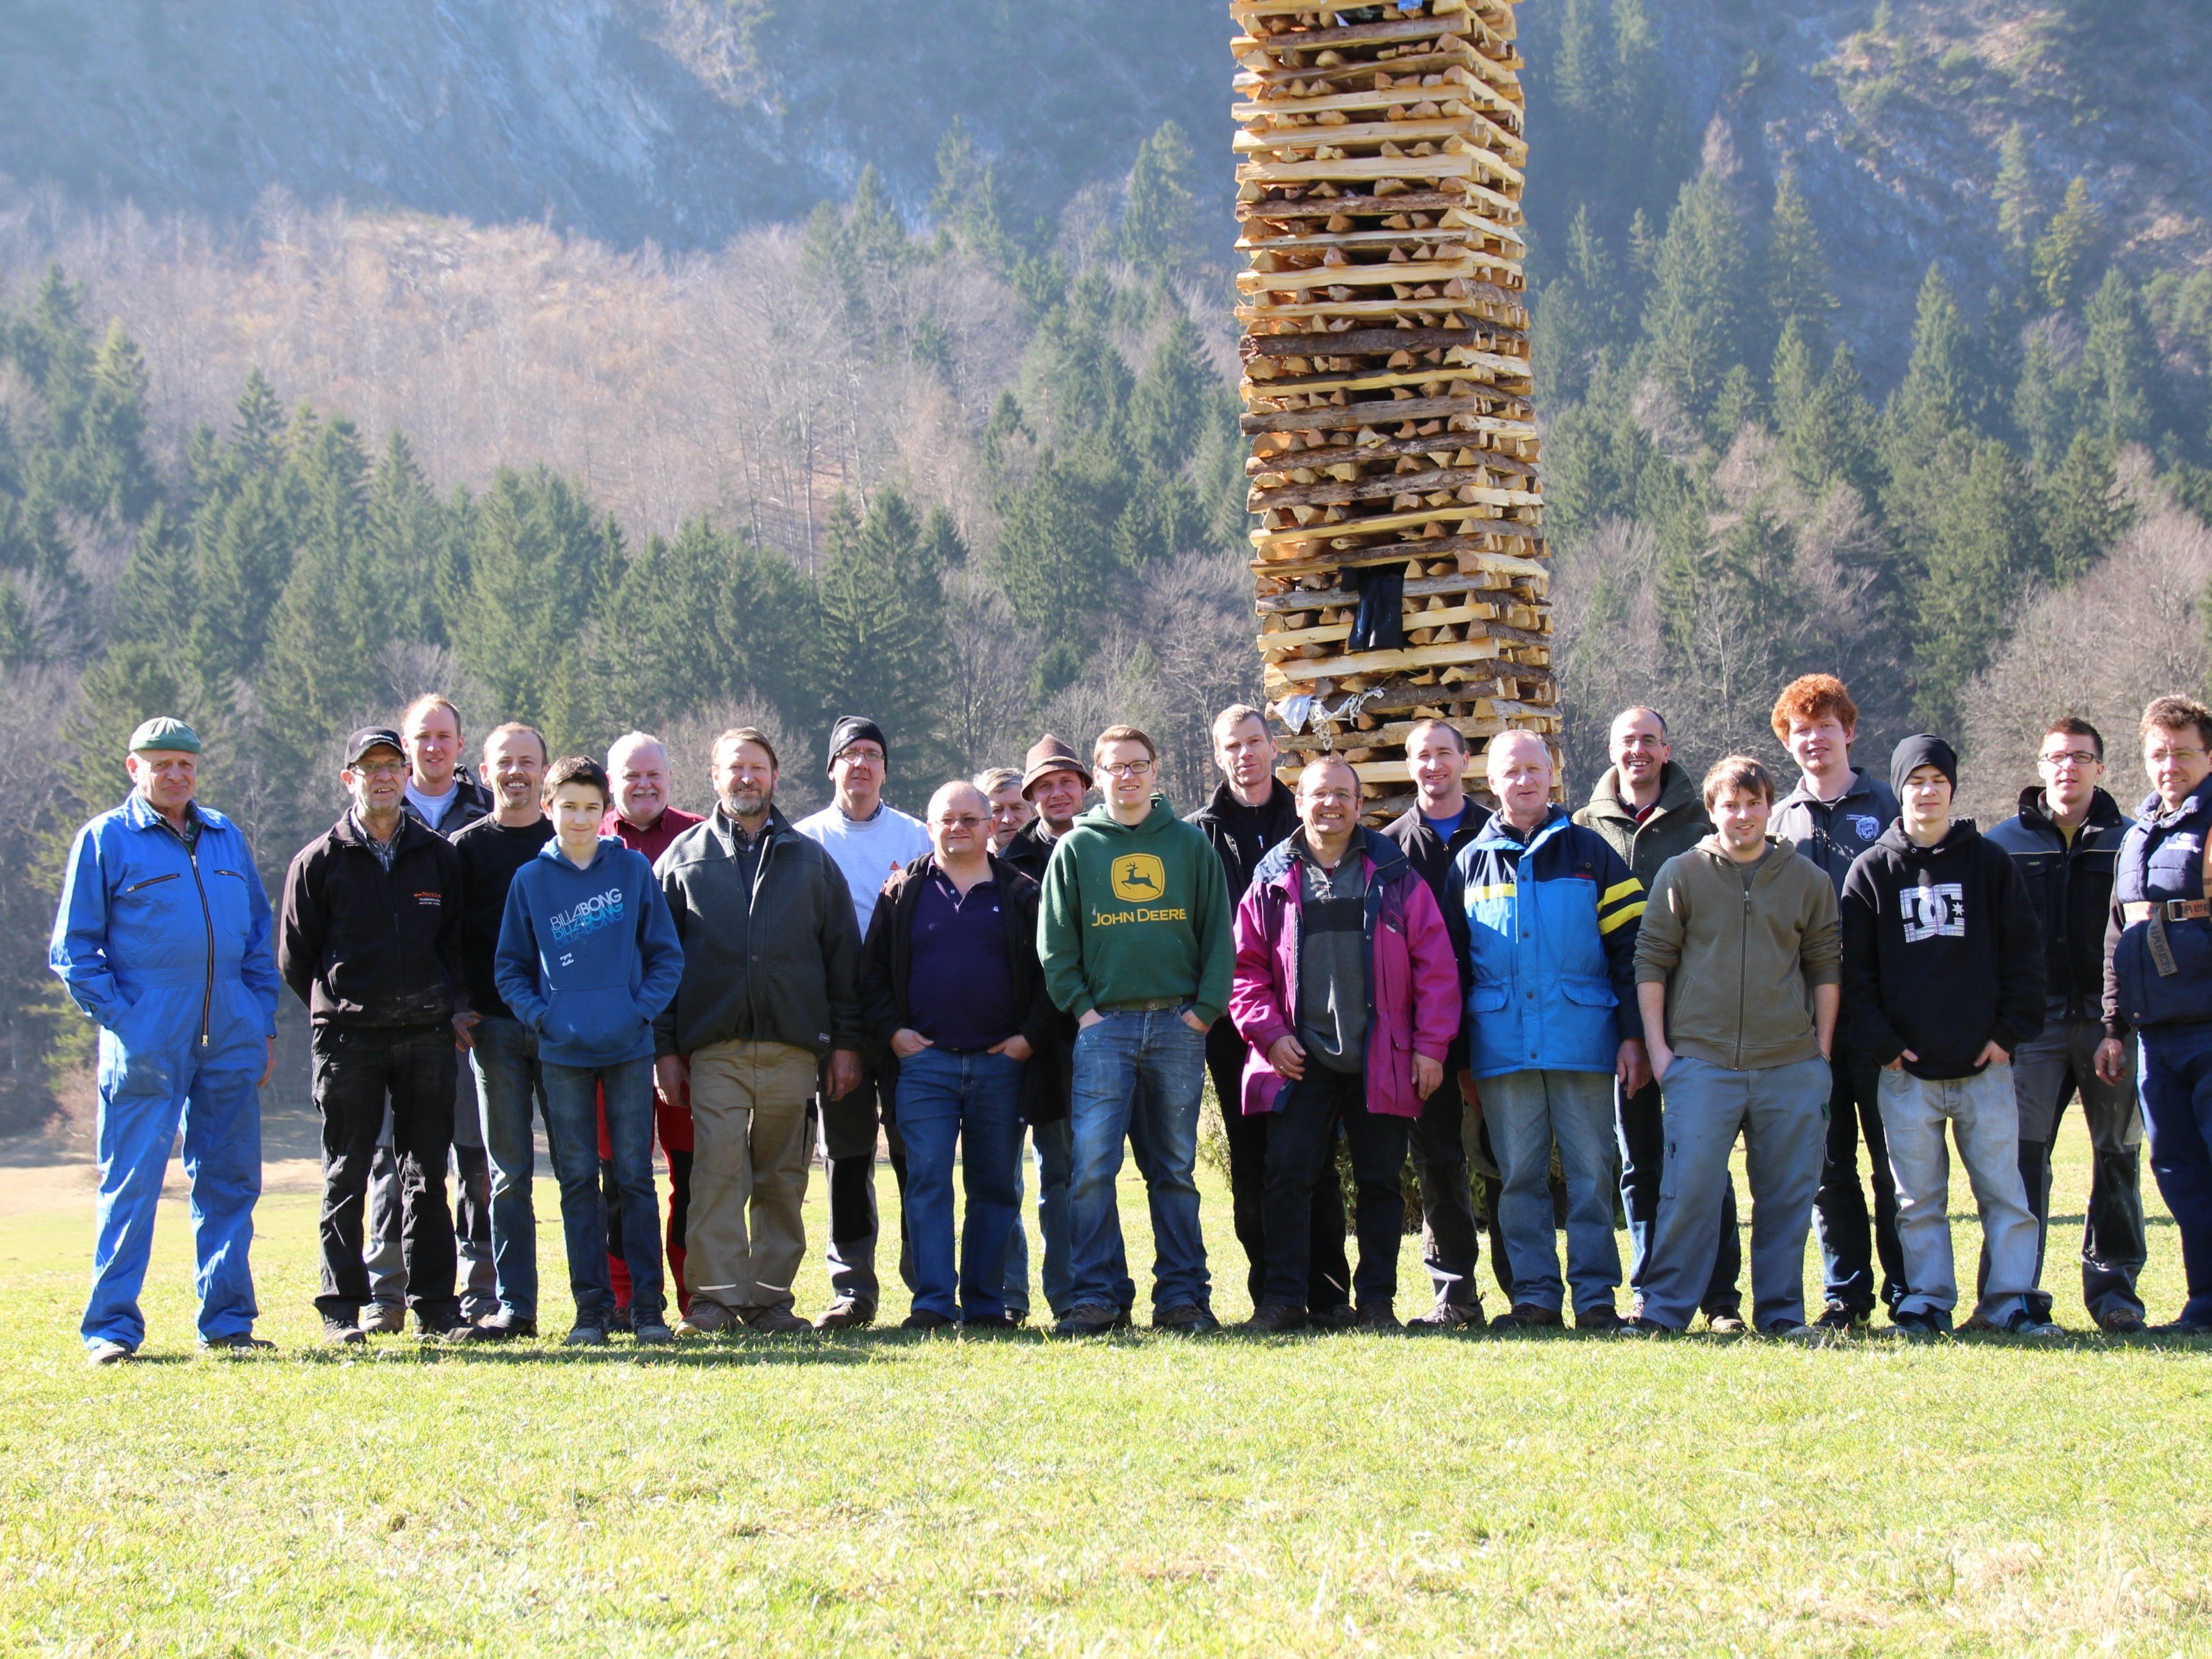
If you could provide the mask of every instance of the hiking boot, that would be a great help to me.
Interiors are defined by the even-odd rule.
[[[2098,1322],[2100,1330],[2105,1334],[2112,1335],[2133,1335],[2144,1334],[2149,1328],[2141,1316],[2123,1313],[2107,1317]]]
[[[502,1310],[489,1316],[464,1330],[454,1333],[454,1340],[470,1342],[497,1342],[538,1336],[538,1329],[535,1317],[518,1315]]]
[[[963,1332],[1003,1331],[1018,1329],[1022,1322],[1012,1314],[982,1314],[964,1316],[960,1322]]]
[[[632,1310],[628,1304],[616,1306],[607,1318],[604,1328],[610,1333],[633,1333],[634,1323]]]
[[[1522,1331],[1564,1328],[1564,1320],[1559,1310],[1534,1304],[1515,1304],[1508,1312],[1492,1322],[1491,1328],[1495,1333],[1504,1334]]]
[[[1393,1333],[1402,1333],[1406,1327],[1395,1315],[1393,1304],[1389,1303],[1376,1303],[1362,1307],[1356,1311],[1356,1324],[1359,1328]]]
[[[2065,1332],[2057,1324],[2040,1316],[2029,1308],[2021,1307],[1992,1328],[2009,1336],[2042,1340],[2063,1338]]]
[[[1675,1328],[1639,1313],[1621,1322],[1619,1329],[1622,1334],[1630,1335],[1658,1337],[1681,1334]]]
[[[1073,1309],[1060,1317],[1051,1328],[1053,1335],[1063,1337],[1082,1337],[1104,1334],[1129,1327],[1131,1321],[1128,1312],[1109,1305],[1091,1304]]]
[[[210,1356],[239,1355],[275,1351],[277,1345],[272,1341],[255,1337],[249,1333],[234,1333],[228,1335],[201,1339],[198,1345],[200,1354]]]
[[[1735,1336],[1747,1334],[1749,1328],[1739,1311],[1733,1310],[1725,1310],[1707,1315],[1705,1329],[1709,1334]]]
[[[1327,1330],[1340,1330],[1354,1328],[1358,1320],[1356,1310],[1347,1303],[1339,1303],[1322,1307],[1311,1309],[1309,1315],[1310,1322],[1316,1328]]]
[[[467,1340],[474,1328],[454,1310],[428,1315],[416,1314],[417,1338],[422,1341]]]
[[[899,1328],[908,1331],[932,1332],[953,1326],[956,1322],[949,1316],[931,1310],[915,1310],[902,1321]]]
[[[1778,1318],[1760,1328],[1759,1334],[1766,1339],[1792,1342],[1809,1346],[1824,1346],[1831,1334],[1826,1328],[1806,1323],[1795,1322],[1785,1318]]]
[[[1620,1331],[1626,1323],[1613,1305],[1610,1303],[1577,1311],[1575,1323],[1577,1330],[1597,1333],[1613,1333]]]
[[[811,1334],[818,1328],[787,1307],[778,1306],[757,1310],[746,1317],[745,1325],[748,1329],[767,1334]]]
[[[690,1307],[673,1329],[678,1337],[698,1337],[726,1333],[736,1328],[741,1322],[731,1310],[703,1298],[695,1298]]]
[[[2171,1322],[2147,1327],[2150,1334],[2171,1336],[2201,1336],[2212,1334],[2212,1324],[2184,1317]]]
[[[1871,1310],[1852,1309],[1839,1303],[1831,1302],[1826,1304],[1820,1316],[1812,1322],[1816,1328],[1832,1332],[1844,1333],[1865,1328],[1870,1322]]]
[[[631,1328],[633,1336],[637,1345],[656,1346],[667,1345],[674,1341],[674,1334],[670,1327],[658,1319],[649,1319],[642,1322],[633,1322]]]
[[[815,1324],[814,1328],[823,1331],[864,1328],[873,1324],[876,1317],[876,1309],[849,1298],[841,1298],[834,1303]]]
[[[355,1327],[366,1335],[401,1334],[405,1329],[405,1310],[403,1304],[380,1303],[368,1304],[362,1310]]]
[[[1151,1322],[1153,1330],[1185,1334],[1204,1334],[1218,1331],[1221,1328],[1218,1321],[1206,1306],[1194,1304],[1179,1304],[1156,1311]]]
[[[367,1333],[352,1320],[334,1315],[325,1315],[322,1319],[323,1340],[325,1344],[344,1346],[364,1346],[367,1341]]]
[[[1458,1331],[1479,1331],[1486,1328],[1487,1321],[1480,1302],[1463,1304],[1439,1301],[1428,1310],[1407,1322],[1406,1329],[1413,1334],[1445,1334]]]
[[[605,1330],[599,1326],[579,1324],[572,1328],[564,1339],[563,1346],[581,1347],[606,1346],[607,1339]]]
[[[1892,1312],[1892,1325],[1897,1333],[1911,1341],[1924,1343],[1944,1340],[1949,1334],[1945,1322],[1940,1316],[1931,1311],[1912,1311],[1909,1312]]]
[[[135,1349],[115,1340],[102,1339],[88,1343],[86,1349],[88,1364],[94,1366],[108,1366],[126,1364],[135,1358]]]
[[[1302,1328],[1310,1324],[1308,1312],[1304,1306],[1292,1303],[1263,1300],[1239,1328],[1255,1334],[1281,1334]]]

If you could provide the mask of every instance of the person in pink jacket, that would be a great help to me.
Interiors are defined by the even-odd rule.
[[[1261,860],[1237,909],[1231,1019],[1251,1049],[1242,1080],[1242,1111],[1276,1114],[1268,1134],[1263,1200],[1266,1262],[1262,1297],[1246,1328],[1261,1333],[1293,1329],[1305,1322],[1311,1190],[1320,1179],[1333,1179],[1336,1127],[1342,1124],[1356,1176],[1358,1258],[1352,1288],[1360,1325],[1399,1329],[1393,1305],[1405,1206],[1401,1181],[1412,1125],[1442,1080],[1444,1058],[1460,1029],[1459,977],[1444,921],[1429,889],[1394,841],[1358,826],[1359,782],[1346,761],[1324,756],[1305,766],[1296,797],[1300,829]]]

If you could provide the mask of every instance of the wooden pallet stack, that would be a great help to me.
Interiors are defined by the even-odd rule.
[[[1237,0],[1238,216],[1249,269],[1238,275],[1249,496],[1267,697],[1286,728],[1285,777],[1294,778],[1306,756],[1333,746],[1356,766],[1370,819],[1400,812],[1413,799],[1401,745],[1415,720],[1443,717],[1468,736],[1478,780],[1484,743],[1509,726],[1556,734],[1536,431],[1532,407],[1520,204],[1526,155],[1512,0],[1404,0],[1388,4],[1317,5],[1311,0]]]

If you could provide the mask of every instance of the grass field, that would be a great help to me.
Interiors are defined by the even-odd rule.
[[[90,1214],[15,1170],[0,1214],[0,1650],[10,1653],[1167,1653],[2212,1651],[2212,1345],[2082,1338],[2048,1348],[1978,1338],[1923,1349],[1880,1334],[1820,1351],[1726,1340],[1130,1337],[1074,1345],[866,1333],[831,1339],[725,1338],[669,1352],[441,1350],[393,1338],[355,1359],[314,1349],[313,1198],[295,1191],[264,1200],[256,1267],[275,1358],[224,1362],[192,1358],[184,1206],[165,1202],[147,1303],[153,1331],[140,1364],[90,1371],[76,1339]],[[2084,1328],[2072,1264],[2085,1176],[2079,1125],[2069,1121],[2060,1176],[2059,1319]],[[1244,1311],[1224,1199],[1209,1171],[1207,1225],[1225,1317]],[[2151,1312],[2169,1318],[2180,1299],[2176,1236],[2153,1197]],[[552,1193],[541,1189],[541,1261],[561,1284]],[[1401,1307],[1415,1305],[1416,1241],[1407,1241]],[[818,1259],[800,1305],[822,1304]]]

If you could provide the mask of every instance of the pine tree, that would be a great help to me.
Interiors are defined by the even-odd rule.
[[[2094,268],[2103,250],[2104,225],[2084,178],[2077,177],[2069,185],[2063,204],[2033,249],[2033,270],[2035,285],[2045,303],[2053,309],[2069,310],[2075,305],[2096,274]]]
[[[1010,270],[1018,251],[1006,227],[1005,204],[994,166],[981,160],[960,117],[956,114],[939,144],[936,158],[938,181],[928,203],[928,216],[941,235],[982,261],[988,269],[1002,275]]]
[[[112,325],[94,360],[82,419],[78,468],[83,479],[81,500],[131,526],[141,522],[159,493],[153,466],[144,450],[145,412],[148,378],[143,358],[118,322]]]
[[[1178,308],[1144,373],[1129,394],[1127,422],[1129,449],[1139,459],[1165,472],[1176,472],[1188,461],[1218,394],[1218,380],[1206,358],[1202,339],[1186,313]]]
[[[2027,446],[2036,468],[2043,471],[2056,465],[2095,410],[2097,389],[2093,374],[2079,355],[2063,355],[2052,329],[2040,323],[2026,331],[2019,378],[2011,410],[2014,425]]]
[[[934,779],[946,769],[939,720],[945,699],[945,603],[941,573],[929,555],[918,520],[901,492],[890,488],[878,492],[863,521],[842,495],[832,510],[823,561],[817,574],[815,684],[824,716],[865,713],[882,723],[910,779]]]
[[[1667,61],[1646,0],[1613,0],[1614,47],[1613,118],[1607,140],[1607,199],[1648,216],[1663,213],[1694,166],[1698,152],[1694,135],[1684,116],[1676,78]]]
[[[1984,667],[2009,630],[2009,620],[2027,583],[2046,575],[2049,568],[2034,493],[2015,456],[2002,443],[1988,440],[1978,446],[1955,487],[1924,503],[1931,525],[1925,575],[1917,596],[1915,715],[1929,731],[1955,730],[1959,693]]]
[[[1931,265],[1920,291],[1913,337],[1913,349],[1904,380],[1892,399],[1888,422],[1901,441],[1925,449],[1948,433],[1973,425],[1980,413],[1980,394],[1976,378],[1972,333],[1940,266]]]
[[[1001,530],[993,562],[995,574],[1018,620],[1054,641],[1066,641],[1085,649],[1094,635],[1096,618],[1106,613],[1118,597],[1121,567],[1112,545],[1111,527],[1120,512],[1104,513],[1101,493],[1078,469],[1059,461],[1049,449],[1042,455],[1030,483],[1003,504]]]
[[[1815,390],[1788,417],[1780,417],[1784,453],[1794,475],[1803,487],[1818,495],[1839,481],[1850,485],[1871,504],[1880,489],[1883,477],[1873,436],[1880,422],[1848,346],[1838,346]]]
[[[2096,422],[2107,443],[2118,446],[2150,441],[2156,428],[2160,359],[2155,337],[2140,294],[2118,268],[2109,269],[2085,312],[2087,336],[2082,359],[2094,386],[2097,402]]]
[[[970,551],[951,512],[941,503],[932,507],[923,527],[922,540],[927,556],[939,570],[950,572],[967,565]]]
[[[2085,431],[2075,437],[2060,465],[2049,476],[2039,492],[2051,580],[2063,585],[2074,581],[2099,562],[2129,526],[2133,515],[2118,492],[2111,442]]]
[[[1825,343],[1826,325],[1838,304],[1829,289],[1829,270],[1816,225],[1793,172],[1785,169],[1778,181],[1765,259],[1765,307],[1778,337],[1795,323],[1803,331],[1808,348],[1817,349]]]
[[[2016,121],[2010,126],[2000,147],[1998,168],[1993,191],[1997,205],[1997,228],[2014,264],[2024,272],[2042,216],[2039,191],[2024,126]]]
[[[1196,160],[1181,128],[1172,120],[1164,121],[1140,147],[1127,180],[1127,204],[1118,234],[1118,251],[1121,258],[1141,271],[1174,271],[1196,261],[1204,251],[1205,240],[1196,210]]]
[[[1771,405],[1777,427],[1786,434],[1798,422],[1808,403],[1819,392],[1820,373],[1803,321],[1793,316],[1783,327],[1769,378]]]
[[[450,643],[447,614],[459,601],[463,583],[458,564],[454,517],[433,493],[405,435],[396,428],[390,434],[368,494],[366,549],[385,601],[389,625],[396,639],[442,645]]]
[[[1688,412],[1701,419],[1709,413],[1729,368],[1741,364],[1754,333],[1755,303],[1751,249],[1743,223],[1720,178],[1706,173],[1684,187],[1657,252],[1652,289],[1644,317],[1644,349],[1652,373],[1673,391]]]

